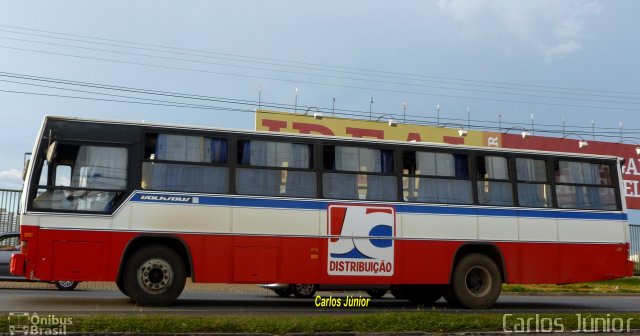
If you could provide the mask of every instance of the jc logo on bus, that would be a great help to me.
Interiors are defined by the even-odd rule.
[[[328,210],[328,232],[329,236],[328,243],[328,274],[333,275],[388,276],[394,275],[394,260],[395,212],[392,207],[359,205],[329,205]]]

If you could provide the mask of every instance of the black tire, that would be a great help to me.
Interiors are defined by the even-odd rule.
[[[392,285],[390,288],[390,293],[397,299],[403,300],[406,299],[401,291],[401,286],[397,285]]]
[[[292,286],[288,286],[290,287],[280,289],[276,289],[272,290],[279,296],[284,297],[290,297],[293,292]]]
[[[139,249],[132,254],[125,266],[122,276],[124,291],[136,304],[143,306],[165,306],[175,302],[183,290],[186,279],[186,274],[184,262],[178,254],[172,249],[168,247],[160,245],[149,245]]]
[[[369,289],[371,290],[367,290],[366,292],[371,298],[378,299],[382,298],[387,292],[387,290],[385,289]]]
[[[445,286],[439,285],[401,285],[403,286],[398,286],[397,290],[400,296],[406,299],[415,304],[430,305],[441,298],[444,292]]]
[[[443,295],[444,298],[449,304],[450,305],[454,307],[463,307],[462,303],[458,300],[453,290],[453,286],[447,286]]]
[[[317,290],[317,286],[312,284],[295,284],[291,286],[293,293],[294,297],[303,298],[308,298],[313,297]]]
[[[116,284],[118,288],[124,295],[129,296],[124,288],[124,286],[122,280],[118,280],[117,279]]]
[[[54,281],[54,285],[60,290],[67,291],[69,291],[73,290],[78,286],[79,282],[75,281]]]
[[[451,286],[447,293],[449,302],[457,303],[463,307],[473,309],[484,309],[493,306],[500,294],[502,285],[501,273],[495,262],[487,256],[482,254],[471,254],[464,257],[456,264],[453,275]]]

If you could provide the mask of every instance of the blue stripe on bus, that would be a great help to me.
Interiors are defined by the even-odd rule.
[[[492,216],[501,217],[522,217],[545,218],[578,219],[607,220],[627,220],[627,214],[623,213],[594,212],[551,210],[505,209],[454,207],[450,206],[399,204],[392,204],[398,213],[421,214],[456,215]],[[213,196],[203,196],[135,193],[130,200],[136,202],[173,204],[191,204],[221,206],[252,207],[312,210],[324,210],[331,204],[349,204],[348,202],[319,200],[302,200],[280,199],[252,198]]]

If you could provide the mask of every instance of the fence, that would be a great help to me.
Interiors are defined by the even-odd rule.
[[[631,249],[630,254],[631,258],[634,262],[634,275],[640,275],[640,225],[630,225],[631,246],[630,249]]]
[[[19,226],[19,208],[21,192],[20,190],[10,190],[0,189],[0,232],[5,232],[18,230]]]

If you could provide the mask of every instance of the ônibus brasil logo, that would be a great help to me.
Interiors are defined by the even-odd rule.
[[[393,238],[395,234],[395,212],[392,207],[376,206],[342,205],[330,205],[328,209],[328,232],[330,236],[328,244],[328,275],[392,276],[394,271],[394,243]]]

